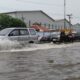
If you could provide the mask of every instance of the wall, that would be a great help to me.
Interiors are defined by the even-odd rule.
[[[44,26],[45,26],[50,29],[51,29],[54,21],[41,12],[39,11],[35,12],[35,11],[31,12],[21,12],[9,13],[9,15],[20,19],[24,21],[26,23],[27,27],[28,27],[34,23],[36,22],[40,23]]]

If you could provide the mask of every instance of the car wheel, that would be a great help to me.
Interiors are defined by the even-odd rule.
[[[29,41],[29,43],[34,43],[34,41]]]

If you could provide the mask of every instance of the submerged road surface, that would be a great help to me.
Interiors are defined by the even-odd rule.
[[[15,51],[17,50],[11,51],[4,51],[0,52],[0,80],[80,80],[80,43],[74,43],[76,44],[71,44],[71,46],[67,46],[66,48],[66,45],[60,48],[61,47],[52,48],[52,47],[48,49],[49,48],[45,49],[38,49],[30,51],[30,50],[28,51],[24,50],[20,51],[22,50]],[[44,44],[43,46],[45,47]],[[58,46],[60,46],[59,44]]]

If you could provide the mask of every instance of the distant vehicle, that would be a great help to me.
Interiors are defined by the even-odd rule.
[[[35,29],[31,28],[7,28],[0,31],[0,39],[4,40],[2,39],[8,39],[14,41],[25,42],[34,43],[38,41],[38,37],[36,33]]]
[[[77,41],[80,41],[80,32],[76,32],[78,33],[75,33],[74,39]]]

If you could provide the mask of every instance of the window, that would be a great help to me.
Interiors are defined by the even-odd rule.
[[[54,29],[54,25],[52,23],[52,29]]]
[[[19,30],[17,29],[13,30],[9,35],[10,36],[19,36]]]
[[[36,35],[36,31],[33,29],[29,29],[31,35]]]
[[[29,33],[27,29],[21,29],[20,31],[20,35],[29,35]]]
[[[57,25],[55,25],[55,29],[57,29]]]

